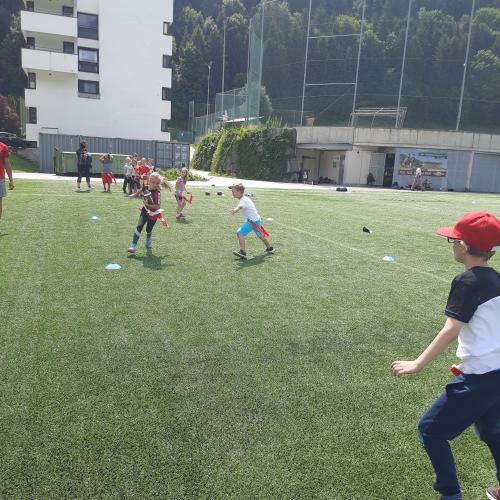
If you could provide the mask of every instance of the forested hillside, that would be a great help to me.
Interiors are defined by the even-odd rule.
[[[206,100],[208,64],[212,60],[211,94],[221,91],[223,22],[227,23],[225,90],[240,87],[246,83],[248,20],[261,4],[265,4],[263,83],[271,99],[275,114],[286,117],[301,107],[308,7],[309,0],[270,1],[242,0],[176,0],[174,28],[177,46],[174,58],[174,119],[186,119],[190,99],[198,102],[201,113]],[[401,105],[408,107],[406,126],[455,128],[463,72],[472,0],[413,0]],[[367,0],[366,20],[360,67],[357,107],[397,106],[408,6],[407,0]],[[464,98],[462,124],[464,128],[476,130],[500,130],[500,0],[477,0]],[[346,36],[341,38],[311,40],[309,47],[308,83],[355,81],[358,46],[358,38]],[[314,0],[310,36],[359,33],[363,0]],[[307,114],[315,117],[318,124],[346,123],[352,106],[353,86],[319,86],[307,88],[305,104]]]

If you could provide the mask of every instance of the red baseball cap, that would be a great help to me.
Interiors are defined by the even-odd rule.
[[[463,241],[469,246],[480,251],[487,252],[500,250],[500,220],[491,214],[484,212],[469,212],[462,217],[454,226],[438,228],[436,232],[438,235]]]

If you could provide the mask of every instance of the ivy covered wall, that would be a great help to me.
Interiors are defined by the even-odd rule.
[[[199,140],[192,163],[192,167],[210,171],[214,174],[231,175],[242,178],[272,181],[281,181],[286,179],[289,160],[295,156],[296,130],[288,128],[278,128],[262,127],[254,128],[224,129],[216,133],[209,134]]]

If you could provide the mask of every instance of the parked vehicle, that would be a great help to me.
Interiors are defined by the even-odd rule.
[[[10,147],[17,148],[22,148],[35,147],[32,142],[17,136],[17,135],[7,132],[2,131],[0,134],[0,142],[2,142],[6,145]]]

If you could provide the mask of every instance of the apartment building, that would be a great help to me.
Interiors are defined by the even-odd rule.
[[[173,17],[173,0],[148,0],[144,2],[132,0],[26,0],[21,15],[21,27],[27,45],[22,50],[22,66],[28,77],[28,87],[24,93],[27,112],[26,136],[28,140],[38,141],[39,133],[53,133],[133,139],[169,141],[168,124],[171,114],[171,72],[172,38],[169,33]]]

